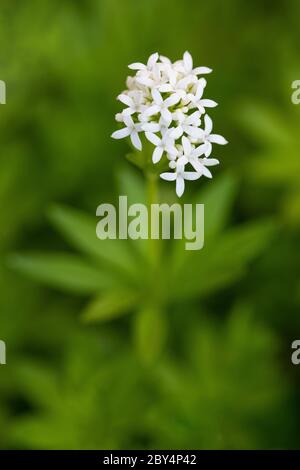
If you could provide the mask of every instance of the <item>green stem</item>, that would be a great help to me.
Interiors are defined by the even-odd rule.
[[[158,268],[160,257],[160,240],[154,239],[151,238],[151,224],[155,223],[155,221],[151,220],[151,205],[159,203],[158,178],[156,174],[149,172],[146,173],[147,186],[148,208],[148,219],[149,241],[149,259],[151,264],[154,268]]]

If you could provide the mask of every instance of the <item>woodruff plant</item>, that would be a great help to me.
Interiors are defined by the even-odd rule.
[[[213,178],[209,168],[220,163],[217,159],[211,157],[213,143],[224,145],[228,142],[220,135],[212,133],[213,125],[212,120],[206,113],[206,108],[212,108],[218,105],[214,100],[202,98],[207,82],[201,75],[208,74],[213,70],[207,67],[199,67],[193,68],[193,60],[191,54],[186,51],[182,59],[173,63],[166,57],[155,53],[150,56],[146,65],[138,63],[129,64],[129,69],[137,71],[135,76],[129,76],[126,83],[127,89],[118,96],[118,100],[128,107],[116,115],[116,121],[125,124],[123,128],[114,132],[111,137],[119,139],[129,136],[132,144],[137,150],[142,151],[141,133],[145,134],[146,139],[154,145],[152,160],[153,164],[157,164],[162,158],[166,158],[170,171],[161,173],[160,178],[169,181],[176,181],[176,191],[178,198],[183,195],[185,187],[185,180],[196,180],[203,176]]]
[[[200,200],[207,209],[205,215],[205,229],[206,249],[192,252],[183,249],[182,240],[175,238],[169,243],[161,243],[161,239],[140,240],[134,243],[122,238],[98,240],[95,233],[96,223],[95,217],[69,207],[55,206],[50,209],[49,216],[53,224],[78,252],[49,252],[17,253],[10,256],[9,262],[12,267],[36,280],[61,290],[92,297],[84,309],[82,317],[85,322],[102,322],[114,320],[131,312],[133,337],[139,357],[148,362],[155,361],[161,356],[168,332],[169,318],[168,313],[177,305],[180,310],[184,304],[188,312],[190,305],[231,285],[240,279],[248,264],[267,244],[274,230],[274,222],[266,221],[251,222],[224,230],[236,192],[236,179],[231,175],[223,175],[212,185],[196,194],[191,203]],[[201,75],[211,71],[205,67],[193,68],[191,55],[186,52],[182,60],[172,64],[169,60],[156,54],[151,56],[146,64],[131,64],[131,68],[136,71],[136,75],[127,79],[127,90],[118,98],[128,106],[116,119],[126,126],[112,135],[118,138],[129,136],[134,146],[141,151],[129,156],[139,167],[143,168],[147,179],[149,204],[157,200],[157,186],[158,174],[167,179],[176,181],[176,189],[179,196],[183,193],[185,180],[211,175],[208,168],[219,161],[211,157],[212,143],[226,144],[225,138],[211,134],[212,122],[206,114],[206,108],[216,106],[215,102],[202,98],[206,82]],[[122,169],[119,175],[119,189],[132,201],[146,202],[145,186],[134,172]],[[164,171],[170,165],[170,172]]]

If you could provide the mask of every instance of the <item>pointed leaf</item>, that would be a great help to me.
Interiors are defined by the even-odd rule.
[[[102,272],[99,269],[78,256],[65,253],[36,253],[32,254],[18,254],[10,256],[9,261],[10,266],[27,275],[35,280],[63,290],[67,290],[77,293],[89,293],[98,291],[104,288],[110,287],[116,283],[108,273]]]
[[[171,288],[173,293],[173,297],[181,299],[201,295],[206,295],[226,286],[235,281],[243,275],[248,263],[264,249],[267,245],[275,231],[276,225],[271,221],[263,221],[247,223],[240,227],[232,229],[219,239],[214,239],[210,245],[206,245],[203,250],[193,253],[179,273],[176,280],[171,283]]]
[[[94,322],[98,321],[101,322],[111,320],[122,316],[128,313],[137,306],[140,298],[140,294],[131,290],[121,289],[123,290],[115,290],[104,293],[91,302],[84,311],[82,315],[83,322]]]
[[[91,256],[94,259],[99,259],[106,262],[112,267],[132,277],[139,277],[139,266],[136,258],[128,240],[111,239],[101,240],[97,238],[96,231],[97,219],[77,210],[70,208],[58,206],[54,206],[50,211],[50,218],[54,224],[67,238],[76,248]]]
[[[202,203],[205,207],[205,238],[208,239],[217,234],[223,229],[228,219],[236,193],[237,187],[237,179],[231,174],[227,174],[218,178],[210,184],[196,196],[194,203]]]
[[[204,190],[202,189],[198,192],[192,202],[193,206],[197,204],[204,204],[204,247],[210,239],[218,234],[224,227],[229,217],[237,187],[237,182],[233,175],[228,174],[218,178],[212,184],[208,184]],[[181,240],[175,241],[173,249],[172,262],[174,269],[178,270],[186,258],[193,256],[193,253],[185,250],[185,246],[186,240]],[[192,211],[192,220],[195,221],[195,210]],[[192,226],[196,226],[194,222]]]

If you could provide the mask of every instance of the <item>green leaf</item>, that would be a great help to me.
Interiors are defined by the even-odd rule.
[[[147,364],[151,364],[157,361],[161,354],[166,340],[166,325],[165,312],[157,307],[145,306],[142,310],[138,312],[134,318],[134,339],[138,355],[141,359],[141,360]]]
[[[174,299],[182,299],[200,295],[206,295],[226,286],[232,283],[243,275],[249,262],[257,256],[267,245],[275,231],[276,226],[273,221],[263,221],[261,222],[251,222],[237,228],[232,229],[223,236],[218,239],[214,239],[211,244],[204,245],[204,248],[198,252],[193,252],[178,274],[176,279],[171,283],[171,287]]]
[[[131,246],[128,240],[111,239],[99,240],[96,235],[96,231],[97,219],[77,210],[70,208],[58,206],[53,206],[49,213],[50,218],[54,224],[76,248],[89,255],[94,259],[96,258],[108,263],[111,267],[131,277],[139,278],[139,265]]]
[[[95,299],[87,306],[82,315],[83,322],[101,322],[111,320],[122,316],[128,313],[137,306],[140,299],[140,294],[131,290],[121,289],[117,289],[104,293]]]
[[[195,204],[204,204],[205,208],[205,238],[210,238],[220,233],[228,220],[236,194],[237,186],[237,179],[231,174],[227,174],[218,178],[211,184],[207,185],[205,189],[198,193],[194,201]]]
[[[205,189],[200,190],[193,199],[192,203],[195,208],[195,204],[204,204],[204,244],[209,240],[221,232],[228,220],[237,188],[237,179],[231,174],[227,174],[216,179],[212,184],[208,184]],[[173,260],[172,261],[174,269],[177,270],[187,257],[192,256],[191,252],[185,250],[186,239],[175,241],[172,256]],[[193,210],[193,220],[195,220],[195,210]]]
[[[101,289],[110,287],[116,283],[109,274],[100,271],[98,267],[93,266],[83,259],[78,256],[65,253],[35,253],[33,254],[17,254],[9,256],[9,265],[19,271],[40,282],[65,290],[71,291],[77,293],[89,293],[97,291]]]

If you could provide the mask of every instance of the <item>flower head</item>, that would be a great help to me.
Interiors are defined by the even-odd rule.
[[[224,145],[228,142],[220,135],[211,133],[213,125],[211,119],[206,113],[206,108],[212,108],[217,106],[217,102],[203,97],[207,81],[202,75],[209,74],[212,70],[207,67],[194,67],[192,57],[189,52],[185,52],[182,59],[172,63],[168,58],[155,53],[150,56],[146,64],[136,63],[129,65],[130,69],[135,71],[135,75],[127,78],[127,89],[118,96],[118,100],[126,106],[121,113],[116,114],[116,121],[125,124],[123,128],[113,133],[112,137],[118,139],[129,136],[134,147],[138,150],[142,150],[141,132],[145,134],[146,139],[154,145],[152,160],[155,165],[164,157],[169,161],[170,172],[165,172],[160,175],[163,180],[176,181],[176,192],[179,197],[183,194],[186,180],[195,180],[203,176],[211,178],[212,174],[207,167],[216,165],[220,162],[214,158],[207,158],[211,155],[213,143]],[[188,165],[191,171],[187,170]]]

